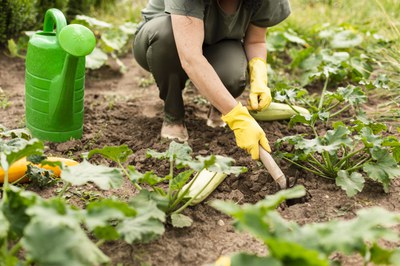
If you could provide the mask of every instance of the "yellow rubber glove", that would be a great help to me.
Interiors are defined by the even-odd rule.
[[[267,84],[268,79],[267,74],[267,66],[266,61],[258,57],[255,57],[249,61],[248,66],[249,66],[250,84],[249,104],[248,109],[251,110],[256,110],[258,111],[268,107],[272,101],[271,92]]]
[[[238,105],[234,108],[227,114],[221,117],[223,121],[227,123],[234,132],[236,139],[237,146],[247,151],[255,160],[259,159],[259,145],[261,145],[266,151],[271,152],[271,148],[270,147],[264,131],[250,114],[246,107],[242,106],[239,102]]]

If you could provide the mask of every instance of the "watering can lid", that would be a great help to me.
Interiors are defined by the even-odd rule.
[[[62,28],[58,36],[58,40],[60,45],[67,53],[77,57],[85,56],[91,53],[95,47],[96,43],[95,37],[92,31],[86,27],[82,25],[76,24],[71,24]]]

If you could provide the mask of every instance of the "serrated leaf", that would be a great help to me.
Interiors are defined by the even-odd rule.
[[[351,197],[355,195],[359,192],[361,192],[364,186],[365,179],[364,178],[360,173],[355,172],[351,173],[351,176],[347,171],[343,170],[339,170],[337,174],[336,181],[336,185],[340,186],[343,190],[345,190],[348,197]]]
[[[93,231],[93,232],[98,239],[109,240],[114,240],[119,239],[120,236],[115,227],[115,224],[127,217],[132,217],[136,215],[136,210],[130,206],[125,202],[113,199],[103,199],[103,200],[91,203],[87,205],[86,209],[85,222],[89,230]]]
[[[103,166],[93,165],[86,161],[85,161],[73,167],[67,167],[62,171],[61,175],[61,179],[65,180],[73,185],[79,186],[91,182],[93,183],[101,189],[106,190],[113,188],[117,188],[121,186],[123,182],[123,177],[121,172],[119,169]]]
[[[0,217],[0,243],[2,243],[5,238],[7,238],[10,227],[10,223],[9,222],[6,218],[2,211],[3,208],[1,206]]]
[[[130,180],[134,183],[144,183],[149,185],[152,186],[156,185],[164,181],[165,179],[158,176],[152,171],[148,171],[143,174],[138,171],[132,166],[128,166],[128,171]]]
[[[173,213],[172,215],[171,213],[171,222],[174,227],[179,228],[189,227],[192,225],[193,221],[190,217],[182,214],[177,214]]]
[[[109,23],[99,20],[95,18],[83,15],[77,15],[74,20],[73,23],[85,22],[91,28],[104,29],[108,29],[112,27],[113,26]]]
[[[223,156],[215,155],[211,155],[207,156],[197,156],[196,159],[186,164],[192,169],[199,172],[204,169],[206,169],[211,172],[230,174],[238,175],[248,170],[244,167],[232,166],[232,164],[236,161],[232,158]]]
[[[100,49],[96,47],[90,54],[86,56],[85,67],[93,70],[101,68],[104,64],[105,65],[108,59],[108,55]]]
[[[372,129],[368,128],[369,127],[365,127],[361,129],[360,134],[361,139],[366,147],[371,148],[376,147],[380,147],[382,143],[383,140],[381,136],[375,135],[373,134]]]
[[[94,230],[96,227],[100,227],[107,226],[110,221],[120,220],[126,217],[132,217],[136,215],[136,210],[130,206],[128,203],[113,199],[102,199],[102,200],[94,202],[89,203],[86,207],[86,213],[85,218],[86,224],[90,230]]]
[[[37,154],[42,154],[44,147],[43,143],[37,139],[26,140],[21,138],[17,138],[1,143],[0,148],[0,159],[1,167],[6,171],[8,170],[10,165],[22,158],[30,155]]]
[[[31,216],[31,220],[26,228],[21,242],[26,252],[28,258],[39,265],[66,265],[98,265],[109,262],[109,258],[100,251],[87,237],[80,225],[80,215],[65,205],[65,203],[59,199],[53,199],[41,205],[37,205],[29,209],[27,213]]]
[[[100,40],[102,49],[105,51],[110,53],[116,51],[120,51],[127,44],[128,40],[128,35],[121,30],[117,28],[113,28],[111,29],[106,31],[102,33]]]
[[[138,198],[133,198],[130,203],[137,211],[137,216],[125,219],[116,227],[117,230],[125,241],[129,243],[144,242],[148,242],[158,237],[164,233],[165,229],[163,223],[165,220],[165,213],[157,208],[156,202],[152,201],[144,201],[142,197]]]
[[[187,170],[178,174],[173,178],[171,182],[170,189],[174,191],[179,190],[185,185],[190,178],[191,176],[194,172],[194,170]]]
[[[367,101],[367,97],[360,87],[358,87],[351,85],[346,86],[348,87],[340,87],[337,89],[337,93],[341,95],[346,102],[348,102],[352,105],[357,105],[363,103],[365,103]]]
[[[278,259],[283,262],[283,265],[291,265],[314,266],[329,266],[329,259],[325,256],[317,251],[316,250],[308,249],[300,244],[283,240],[276,238],[271,238],[266,241],[269,250],[272,256]]]
[[[349,48],[357,46],[361,44],[363,40],[362,36],[350,30],[345,30],[334,34],[330,43],[331,47],[336,49]]]
[[[170,144],[168,149],[164,152],[159,152],[149,149],[147,152],[147,156],[150,157],[158,159],[167,159],[170,161],[175,160],[177,164],[178,165],[192,160],[191,154],[192,150],[188,144],[184,143],[178,143],[174,141],[173,140]]]
[[[372,157],[375,161],[364,164],[363,171],[367,173],[368,177],[383,184],[383,189],[384,187],[385,192],[388,192],[390,183],[391,180],[395,178],[400,177],[400,168],[397,164],[396,160],[391,156],[387,150],[374,148],[371,153]]]
[[[88,159],[90,159],[93,155],[98,154],[99,154],[113,161],[118,163],[118,162],[122,163],[126,161],[127,160],[129,155],[133,154],[133,151],[126,145],[122,145],[120,146],[106,146],[101,149],[95,149],[91,150],[88,154]]]
[[[9,222],[11,232],[17,236],[22,236],[24,230],[26,226],[30,221],[30,217],[26,213],[27,209],[36,204],[40,201],[40,197],[33,193],[28,191],[24,191],[16,187],[12,186],[4,193],[7,193],[7,200],[2,202],[2,212]]]
[[[400,264],[400,260],[393,260],[397,255],[395,250],[384,249],[375,243],[371,248],[370,250],[371,262],[372,262],[377,265],[386,265],[399,266]],[[397,253],[400,254],[399,250]]]

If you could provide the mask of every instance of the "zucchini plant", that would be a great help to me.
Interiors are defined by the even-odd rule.
[[[290,127],[299,122],[309,127],[311,134],[300,134],[281,138],[276,143],[279,156],[297,166],[320,177],[335,180],[336,184],[346,191],[348,196],[354,196],[363,189],[366,177],[382,184],[385,191],[388,191],[391,180],[400,176],[399,159],[399,142],[395,136],[384,136],[386,129],[386,125],[368,120],[359,107],[367,99],[361,88],[350,85],[345,88],[341,87],[335,92],[323,91],[318,104],[307,102],[312,111],[311,115],[296,114],[289,123]],[[350,108],[356,109],[359,114],[356,119],[352,118],[345,121],[331,122],[334,118]],[[290,102],[290,96],[282,94],[278,96],[285,101]],[[333,127],[333,129],[325,131],[326,127]],[[318,126],[322,121],[324,127]],[[283,151],[286,146],[288,150]]]
[[[163,152],[159,152],[152,150],[148,150],[147,155],[150,158],[154,158],[160,160],[166,160],[169,164],[169,171],[166,176],[160,177],[152,171],[148,171],[144,173],[139,172],[135,167],[129,165],[126,167],[122,166],[132,152],[126,145],[118,146],[107,146],[101,149],[95,149],[86,154],[90,159],[94,154],[99,154],[117,163],[140,192],[138,197],[156,202],[157,206],[170,218],[173,226],[180,227],[190,226],[192,222],[191,218],[182,214],[182,211],[189,206],[200,202],[208,196],[224,179],[229,174],[233,174],[237,175],[246,171],[246,167],[232,166],[234,160],[231,158],[213,155],[207,156],[199,156],[192,158],[191,154],[192,150],[188,145],[172,141],[167,150]]]
[[[332,255],[338,253],[346,255],[360,254],[365,265],[372,263],[399,266],[400,262],[400,250],[395,248],[384,248],[380,242],[384,240],[394,243],[399,240],[399,235],[392,228],[400,224],[400,214],[388,211],[379,207],[368,208],[359,210],[356,217],[348,221],[334,220],[323,223],[300,225],[295,222],[284,219],[276,209],[284,200],[305,196],[305,189],[299,185],[288,190],[281,191],[264,199],[253,205],[247,204],[240,206],[233,202],[213,201],[211,205],[222,212],[234,218],[234,226],[239,230],[248,232],[263,242],[268,247],[268,256],[259,256],[247,253],[240,253],[227,257],[221,257],[214,266],[229,265],[233,266],[246,265],[272,265],[280,266],[289,265],[318,266],[341,265],[340,261],[336,261]]]
[[[129,243],[147,242],[163,234],[164,230],[165,214],[157,206],[155,202],[148,201],[138,197],[134,197],[127,202],[114,198],[101,199],[84,205],[84,209],[77,208],[66,202],[63,196],[66,191],[73,185],[77,186],[91,183],[103,190],[120,187],[123,182],[123,175],[120,169],[98,165],[93,165],[86,161],[78,165],[69,167],[62,164],[56,165],[62,169],[60,182],[64,184],[62,189],[53,197],[44,199],[34,192],[26,191],[9,183],[9,170],[21,159],[34,155],[43,155],[44,144],[36,139],[30,139],[25,133],[5,131],[1,134],[0,145],[0,163],[4,173],[4,181],[0,203],[0,263],[11,266],[24,264],[29,265],[102,265],[111,261],[99,248],[105,241],[121,239]]]

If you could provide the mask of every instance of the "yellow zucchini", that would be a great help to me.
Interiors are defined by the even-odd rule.
[[[8,178],[9,182],[13,182],[19,179],[24,176],[27,170],[27,165],[32,163],[28,161],[27,162],[26,157],[24,157],[11,165],[8,172]],[[46,161],[57,162],[61,162],[68,166],[73,166],[79,164],[79,163],[73,160],[69,159],[62,158],[56,157],[47,157]],[[55,176],[59,177],[61,173],[61,169],[57,166],[43,165],[43,166],[39,164],[38,167],[53,171],[53,172]],[[0,167],[0,183],[3,183],[4,181],[5,174],[4,170]]]
[[[269,107],[260,111],[249,111],[250,113],[256,120],[261,121],[267,121],[284,120],[289,119],[293,116],[297,114],[297,112],[292,109],[289,105],[282,103],[280,103],[272,102]],[[308,115],[310,114],[308,110],[302,107],[298,106],[293,106],[293,108],[299,112],[299,113],[304,115]]]

